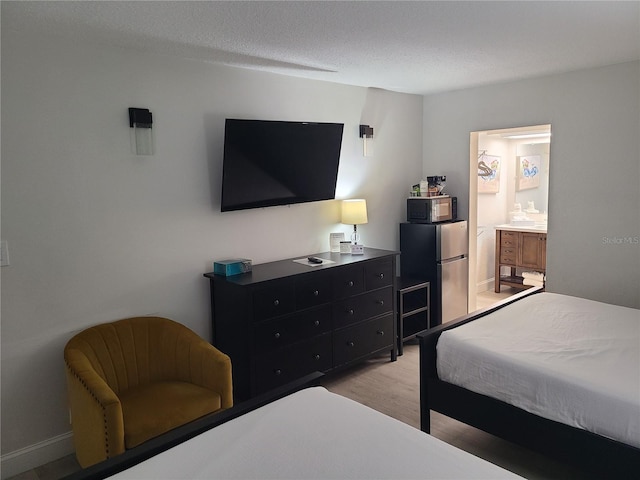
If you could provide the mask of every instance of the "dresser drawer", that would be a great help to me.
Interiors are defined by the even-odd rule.
[[[254,320],[257,321],[282,315],[293,312],[295,308],[295,297],[293,280],[274,282],[269,285],[254,291],[253,294]]]
[[[367,293],[336,302],[333,306],[333,320],[334,328],[340,328],[376,316],[392,311],[393,303],[393,287],[386,288]]]
[[[336,271],[333,278],[333,298],[337,300],[362,293],[364,290],[364,270],[362,265],[354,265],[343,267]]]
[[[315,273],[307,275],[296,281],[295,289],[296,309],[299,310],[328,303],[332,300],[332,285],[330,273]]]
[[[387,259],[377,260],[366,263],[364,268],[365,272],[365,282],[364,284],[365,290],[372,290],[383,287],[392,285],[395,273],[393,270],[393,261],[389,258]]]
[[[506,247],[500,247],[500,263],[512,264],[515,265],[517,257],[517,248],[508,246]]]
[[[311,309],[287,317],[264,321],[256,324],[254,331],[254,345],[256,353],[262,353],[285,347],[297,342],[306,340],[318,335],[331,331],[332,327],[331,314],[331,305],[324,305],[326,306]]]
[[[500,243],[501,247],[510,247],[517,248],[518,242],[518,233],[516,232],[505,231],[501,231],[500,239]]]
[[[332,337],[331,332],[318,337],[266,354],[256,356],[254,360],[254,385],[255,393],[260,393],[274,388],[310,373],[317,371],[327,371],[331,369],[333,364],[332,351]]]
[[[333,348],[334,362],[336,366],[350,362],[366,355],[372,352],[387,348],[392,349],[394,340],[393,323],[393,314],[389,314],[357,325],[334,332]]]

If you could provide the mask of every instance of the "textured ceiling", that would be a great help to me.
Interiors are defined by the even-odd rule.
[[[431,2],[308,1],[304,2],[135,1],[17,2],[2,1],[2,29],[18,29],[28,33],[34,31],[71,38],[78,42],[114,45],[167,55],[173,55],[327,81],[421,94],[433,93],[618,63],[640,59],[640,2],[602,1],[575,2],[571,1]]]

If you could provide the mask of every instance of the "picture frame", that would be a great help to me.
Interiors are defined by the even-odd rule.
[[[517,190],[520,191],[530,189],[538,188],[540,184],[541,170],[541,155],[528,155],[517,157]]]
[[[487,154],[483,152],[478,155],[478,185],[477,189],[478,193],[489,193],[494,194],[499,192],[500,188],[500,183],[501,157]]]
[[[343,240],[344,242],[345,236],[343,232],[333,232],[335,233],[330,233],[330,252],[340,252],[340,245]]]

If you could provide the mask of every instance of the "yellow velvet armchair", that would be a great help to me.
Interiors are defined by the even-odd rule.
[[[81,332],[69,340],[64,351],[71,420],[77,459],[83,468],[117,455],[167,431],[203,416],[233,406],[231,359],[183,325],[165,318],[155,317],[135,317],[95,326]]]

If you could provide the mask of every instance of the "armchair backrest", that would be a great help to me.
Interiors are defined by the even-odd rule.
[[[68,364],[85,365],[89,364],[117,395],[133,387],[163,380],[175,380],[190,381],[189,364],[192,353],[191,346],[203,340],[186,326],[166,318],[156,317],[134,317],[91,327],[75,335],[66,345],[64,355]]]

